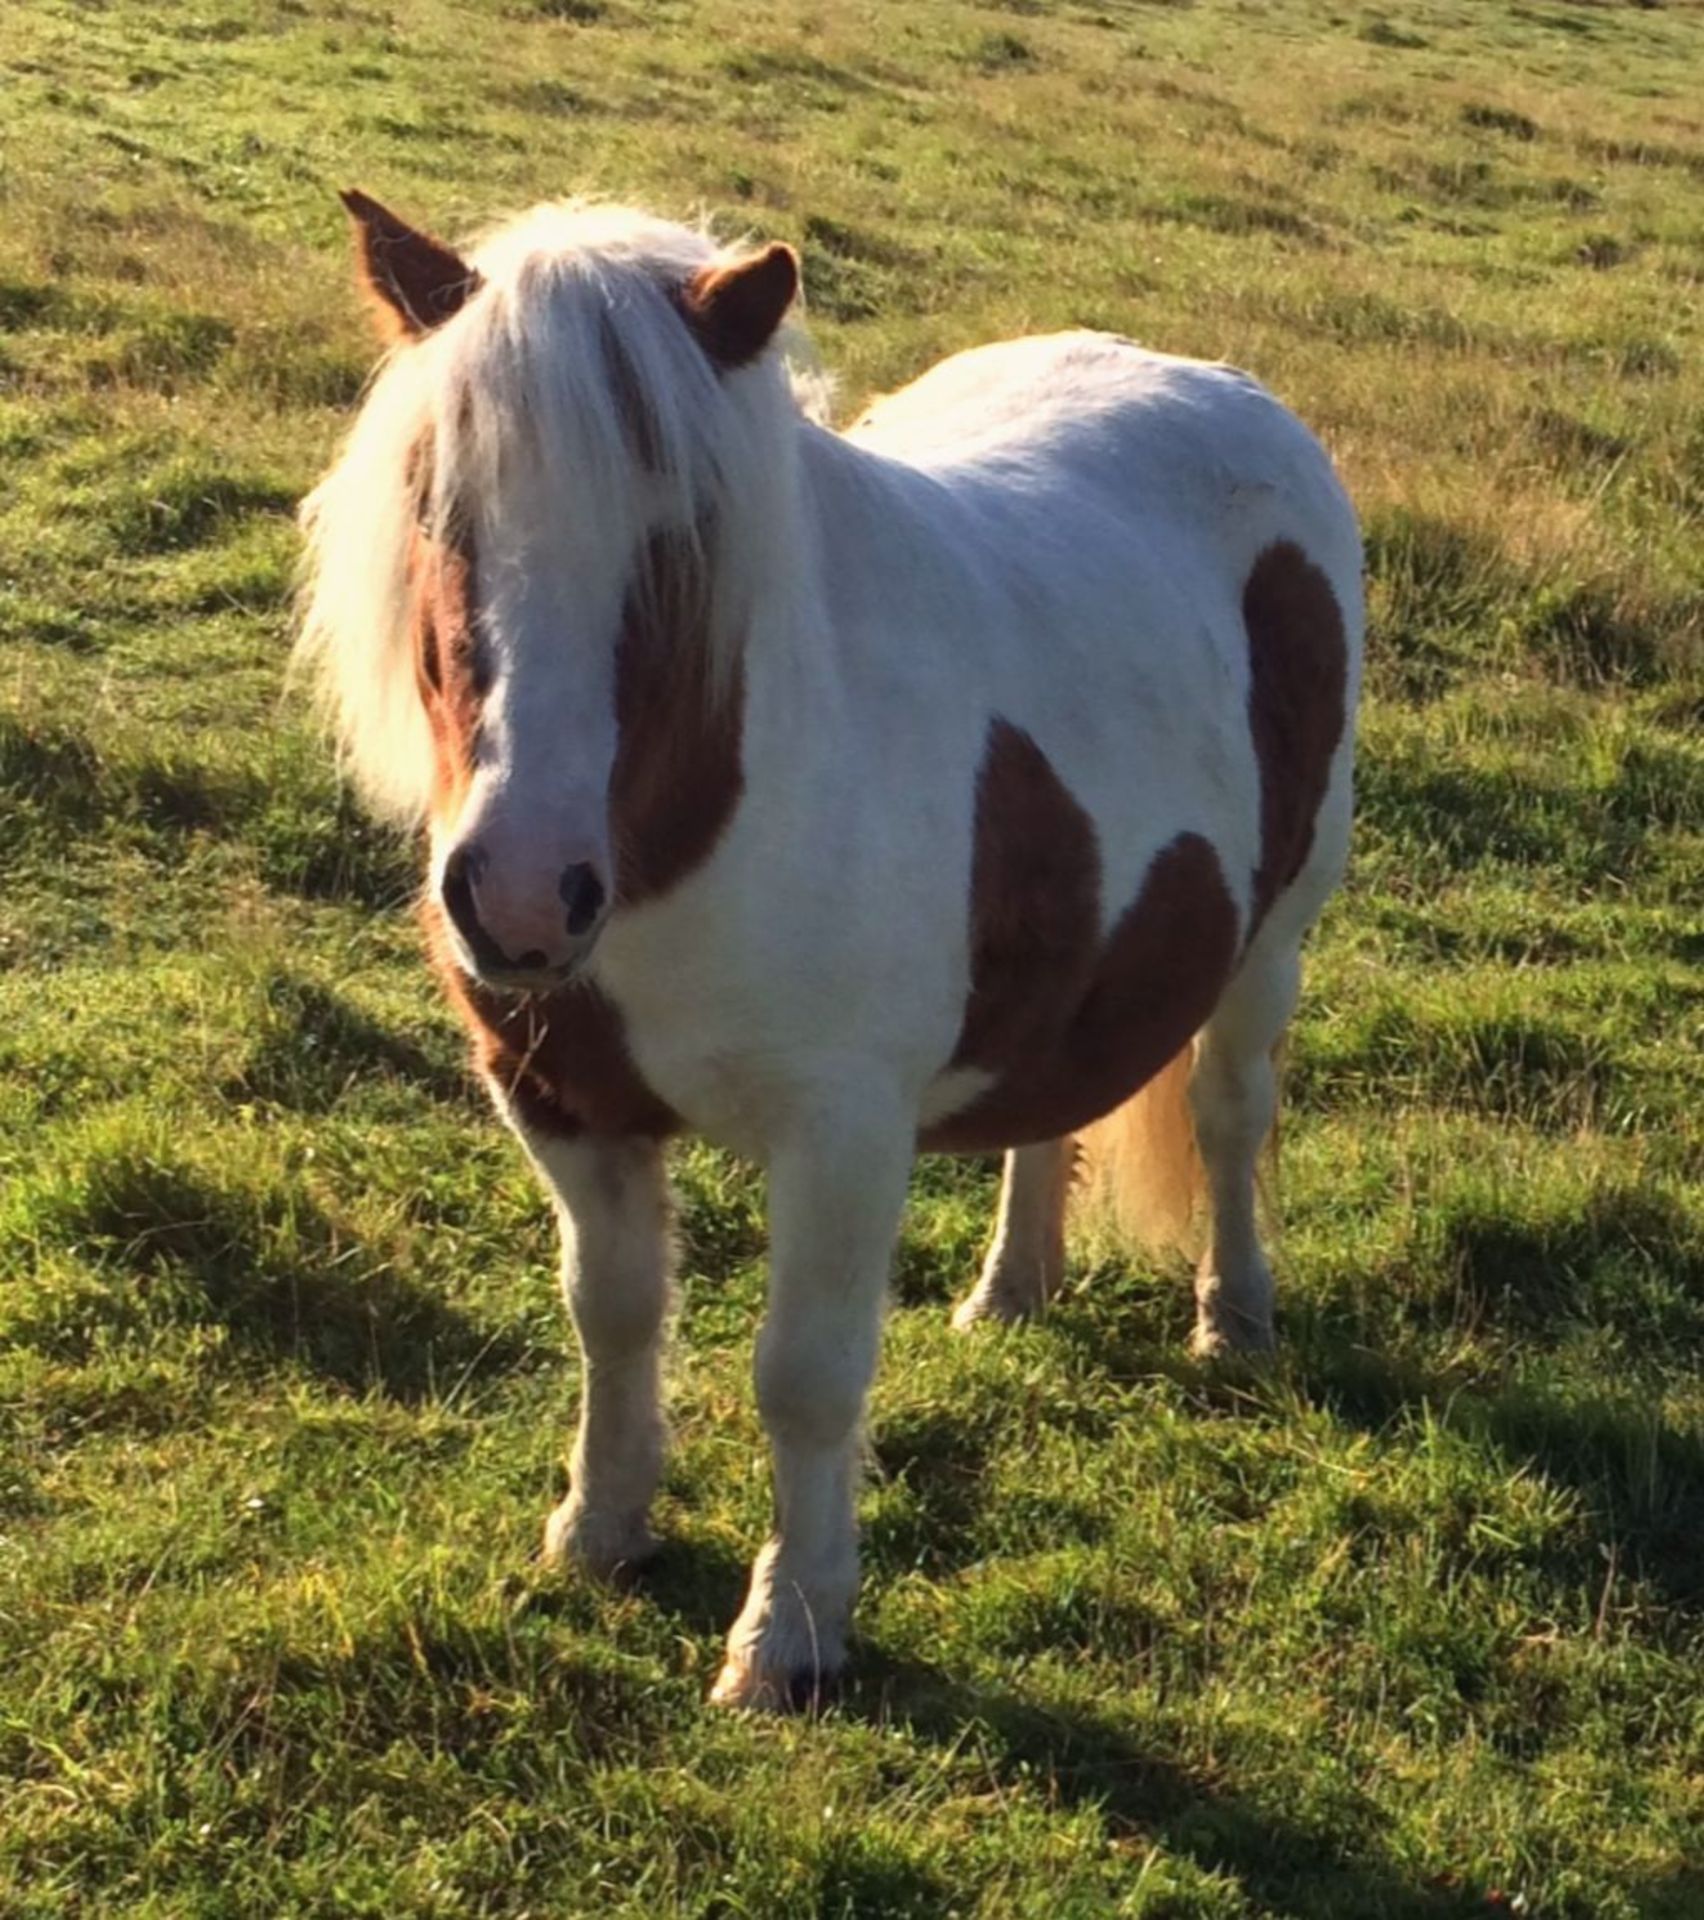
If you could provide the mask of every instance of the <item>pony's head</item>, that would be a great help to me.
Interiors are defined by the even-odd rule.
[[[587,956],[611,907],[643,900],[660,868],[633,794],[656,796],[660,770],[632,765],[643,744],[652,759],[719,709],[733,708],[731,777],[737,789],[741,647],[782,557],[797,413],[774,340],[797,289],[797,259],[782,245],[749,255],[720,252],[704,234],[619,209],[572,204],[541,207],[493,235],[466,258],[352,192],[360,277],[390,348],[340,458],[303,507],[308,546],[300,650],[319,677],[356,777],[381,812],[430,827],[431,879],[460,965],[491,984],[533,988],[561,981]]]

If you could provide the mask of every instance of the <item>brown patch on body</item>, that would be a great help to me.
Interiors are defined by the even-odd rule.
[[[1103,941],[1099,938],[1101,865],[1094,825],[1033,740],[1020,729],[996,719],[979,777],[972,876],[970,995],[952,1066],[981,1068],[997,1079],[964,1109],[924,1130],[919,1143],[930,1150],[985,1151],[1038,1142],[1073,1132],[1120,1105],[1166,1064],[1205,1022],[1231,973],[1237,949],[1238,915],[1214,848],[1197,833],[1180,834],[1156,855],[1137,894]]]
[[[454,960],[439,906],[429,901],[424,912],[429,947],[439,979],[473,1039],[476,1066],[505,1097],[529,1131],[564,1138],[585,1133],[663,1138],[681,1129],[680,1117],[646,1084],[629,1054],[621,1011],[594,983],[580,982],[548,994],[519,996],[491,989],[466,975]]]
[[[999,1070],[1009,1062],[1049,1050],[1058,1037],[1062,1016],[1083,999],[1093,970],[1098,942],[1100,870],[1094,826],[1029,734],[998,718],[992,723],[979,775],[971,893],[970,992],[952,1065]]]
[[[1329,786],[1331,763],[1346,726],[1348,654],[1341,611],[1327,576],[1292,542],[1280,540],[1258,557],[1243,588],[1243,615],[1250,642],[1249,722],[1260,782],[1260,855],[1253,877],[1250,940],[1275,899],[1298,877],[1311,853],[1316,816]]]

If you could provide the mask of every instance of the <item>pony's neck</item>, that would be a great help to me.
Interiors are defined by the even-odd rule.
[[[706,637],[713,654],[714,679],[724,680],[728,665],[810,642],[819,542],[811,498],[810,443],[819,432],[800,412],[790,395],[761,396],[772,412],[754,423],[736,475],[727,475],[703,532],[710,613]]]
[[[939,482],[904,461],[864,446],[829,428],[802,421],[798,460],[799,538],[810,557],[818,616],[829,630],[827,643],[866,649],[878,631],[905,631],[907,646],[926,646],[929,635],[917,625],[939,584],[944,559],[930,506],[939,499]]]

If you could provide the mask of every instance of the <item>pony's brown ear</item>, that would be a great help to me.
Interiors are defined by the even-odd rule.
[[[756,357],[769,343],[799,291],[799,259],[790,247],[778,241],[750,258],[729,265],[702,268],[687,285],[682,299],[686,317],[710,358],[723,369],[738,368]]]
[[[453,250],[429,235],[415,230],[363,192],[344,189],[339,195],[356,226],[358,280],[372,305],[380,333],[387,343],[417,338],[451,318],[480,286],[479,276]]]

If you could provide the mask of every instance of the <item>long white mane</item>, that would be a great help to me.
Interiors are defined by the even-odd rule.
[[[781,600],[796,546],[794,473],[800,406],[779,353],[720,376],[689,332],[670,296],[701,268],[726,257],[706,234],[623,208],[573,202],[538,207],[488,237],[468,257],[484,284],[461,313],[437,331],[395,348],[378,371],[338,461],[302,506],[306,544],[295,661],[313,676],[356,780],[376,810],[406,824],[423,817],[432,785],[432,741],[417,687],[410,626],[409,543],[418,516],[440,525],[450,513],[476,513],[481,564],[501,565],[519,533],[491,514],[494,503],[528,497],[523,525],[575,522],[598,551],[641,559],[648,533],[665,527],[695,560],[716,683],[725,682],[758,607]],[[422,458],[429,460],[430,491],[421,498]]]

